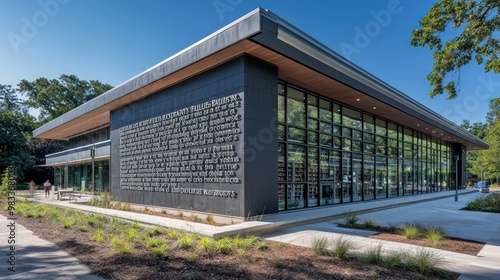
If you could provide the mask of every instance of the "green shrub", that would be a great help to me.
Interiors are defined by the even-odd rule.
[[[407,224],[403,226],[400,233],[408,239],[417,239],[419,236],[420,232],[418,227],[414,224]]]
[[[208,252],[213,251],[217,248],[217,244],[212,238],[206,237],[202,237],[198,242],[197,248],[201,250],[206,251]]]
[[[101,243],[104,241],[104,233],[103,229],[99,228],[98,228],[94,230],[94,238],[96,242]]]
[[[111,248],[123,254],[128,254],[133,252],[131,244],[116,237],[113,237],[111,240]]]
[[[416,272],[426,276],[444,277],[448,274],[443,270],[438,267],[444,265],[445,261],[436,254],[428,250],[423,249],[418,251],[415,253],[407,252],[403,253],[403,265],[405,269]]]
[[[280,259],[275,259],[271,261],[271,265],[275,268],[280,269],[284,268],[284,262]]]
[[[369,248],[366,252],[366,254],[363,258],[366,262],[371,264],[380,265],[384,262],[384,258],[382,254],[382,246],[383,246],[380,242],[377,246]]]
[[[489,212],[500,213],[500,193],[491,193],[488,195],[483,197],[479,197],[474,200],[467,203],[465,209],[469,210]]]
[[[206,220],[207,223],[211,225],[215,224],[215,221],[212,215],[207,215],[205,220]]]
[[[403,253],[400,251],[393,251],[385,256],[383,260],[382,265],[385,268],[390,269],[394,267],[401,267],[403,263]]]
[[[355,215],[351,215],[347,217],[346,217],[344,221],[346,226],[352,228],[356,227],[357,224],[360,218]]]
[[[378,229],[379,227],[377,223],[372,219],[365,219],[362,224],[363,227],[367,229]]]
[[[160,246],[155,248],[152,253],[157,256],[160,257],[164,256],[165,254],[168,250],[168,248],[166,244],[165,243],[161,245]]]
[[[316,255],[324,256],[328,255],[331,255],[331,253],[328,247],[329,247],[330,242],[328,238],[326,237],[315,237],[312,241],[312,248],[311,246],[312,252]]]
[[[433,247],[440,247],[443,239],[445,238],[445,231],[442,229],[434,227],[427,227],[429,228],[425,228],[423,232],[424,237],[431,242]]]
[[[258,244],[257,242],[257,249],[260,250],[266,250],[268,249],[268,245],[267,244],[263,242],[259,242]]]
[[[221,253],[225,254],[229,254],[233,253],[233,243],[231,239],[227,237],[226,237],[217,241],[217,248]]]
[[[353,243],[349,240],[347,240],[343,235],[333,240],[332,245],[333,249],[332,251],[334,256],[338,258],[343,258],[347,256],[353,249],[355,249],[354,243]]]

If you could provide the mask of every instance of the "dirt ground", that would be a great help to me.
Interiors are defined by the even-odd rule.
[[[136,249],[133,254],[123,254],[114,252],[107,243],[96,243],[88,232],[82,232],[73,227],[65,228],[49,219],[43,219],[27,218],[18,214],[18,222],[35,233],[39,237],[50,241],[77,258],[91,269],[92,273],[107,279],[260,279],[411,279],[431,279],[418,274],[400,269],[387,269],[362,262],[352,258],[339,259],[331,256],[318,256],[313,254],[310,249],[286,244],[264,241],[269,245],[267,250],[250,249],[242,255],[236,254],[225,254],[218,252],[196,252],[177,249],[172,249],[163,257],[158,257],[143,249]],[[471,254],[477,254],[483,245],[457,240],[451,240],[442,247],[448,250]],[[394,235],[383,233],[372,237],[381,239],[402,242],[409,242],[405,239]],[[448,279],[456,279],[459,275],[455,273],[450,273]]]

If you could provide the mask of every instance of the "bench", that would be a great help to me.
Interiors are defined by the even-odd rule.
[[[81,198],[81,194],[79,191],[75,191],[72,189],[60,189],[56,191],[54,191],[54,195],[57,195],[57,200],[62,200],[65,196],[69,198],[70,198],[76,195],[77,193]]]

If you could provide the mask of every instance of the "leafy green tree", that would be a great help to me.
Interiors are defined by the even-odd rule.
[[[31,82],[24,79],[18,84],[20,93],[27,96],[25,104],[32,108],[40,109],[39,121],[44,123],[56,118],[107,91],[113,88],[111,85],[102,83],[100,81],[92,80],[89,81],[81,80],[75,75],[67,75],[63,74],[57,79],[39,78]]]
[[[28,112],[27,108],[17,96],[16,91],[9,85],[0,85],[0,172],[3,172],[7,166],[13,166],[18,174],[21,174],[24,169],[33,164],[33,160],[27,148],[26,139],[31,136],[31,132],[35,127],[35,120]]]
[[[34,164],[34,161],[30,153],[26,143],[26,138],[24,134],[24,130],[23,123],[19,121],[18,116],[20,115],[15,112],[4,110],[0,110],[0,172],[2,172],[9,166],[14,166],[18,175],[22,174],[22,171]]]
[[[498,37],[498,31],[500,31],[500,0],[441,0],[434,4],[420,22],[420,28],[412,31],[411,45],[421,47],[428,46],[433,52],[434,63],[431,73],[426,76],[432,87],[429,96],[434,97],[439,94],[448,93],[447,99],[456,98],[460,80],[460,69],[473,59],[480,65],[484,63],[485,71],[492,71],[500,74],[500,41]],[[450,39],[446,40],[451,33],[450,29],[458,34]]]
[[[1,110],[12,111],[21,111],[23,108],[23,106],[16,94],[16,91],[9,85],[4,85],[0,84],[0,108]]]
[[[484,140],[490,143],[490,147],[487,151],[483,151],[480,157],[483,162],[484,166],[488,172],[487,175],[487,179],[496,179],[496,183],[498,184],[498,179],[500,176],[500,120],[496,120],[498,121],[491,125],[489,130]]]

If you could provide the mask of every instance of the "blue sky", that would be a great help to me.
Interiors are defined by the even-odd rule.
[[[0,0],[0,84],[16,86],[22,79],[33,80],[40,77],[56,78],[63,74],[74,74],[83,80],[95,79],[116,86],[203,38],[258,7],[268,9],[358,65],[431,109],[458,124],[464,119],[483,123],[488,109],[488,99],[500,96],[500,75],[486,74],[481,66],[471,65],[461,70],[461,91],[456,99],[446,101],[446,96],[428,97],[429,87],[426,77],[432,66],[432,53],[428,49],[412,47],[409,43],[412,30],[418,27],[418,23],[435,1],[423,0],[343,0],[329,1],[311,0],[305,1],[283,0],[268,1],[250,0],[189,0],[183,1],[151,0]],[[446,36],[454,35],[447,31]]]

